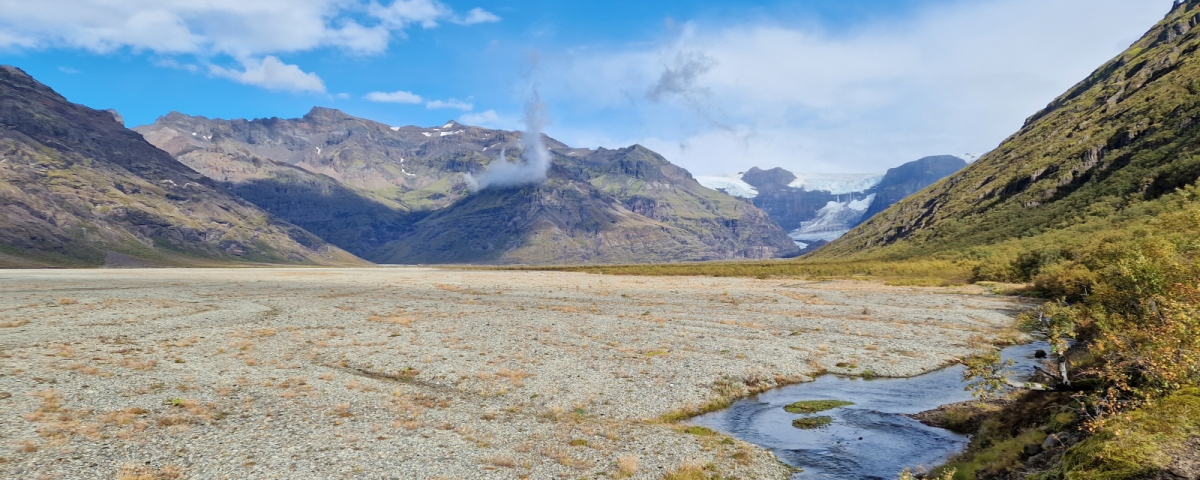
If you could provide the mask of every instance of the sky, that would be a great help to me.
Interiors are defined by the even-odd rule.
[[[527,104],[535,97],[545,103],[545,133],[572,146],[618,148],[641,143],[700,176],[779,166],[798,173],[874,173],[931,154],[984,154],[1020,128],[1024,120],[1136,40],[1167,13],[1174,0],[798,0],[684,1],[610,0],[603,2],[526,0],[0,0],[0,62],[21,68],[76,103],[120,111],[129,126],[147,124],[171,111],[214,118],[298,118],[317,105],[396,126],[437,126],[449,120],[491,128],[522,129]]]

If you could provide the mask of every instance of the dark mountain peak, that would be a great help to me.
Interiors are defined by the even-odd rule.
[[[922,158],[888,170],[884,178],[873,190],[877,196],[863,217],[863,222],[907,197],[963,169],[968,165],[966,161],[956,156],[942,155]]]
[[[303,119],[313,122],[326,123],[335,123],[349,120],[353,120],[356,118],[339,110],[325,107],[314,106],[308,113],[304,115]]]
[[[957,171],[967,166],[967,162],[959,157],[947,155],[925,157],[915,161],[909,162],[894,168],[888,170],[887,175],[884,180],[885,184],[888,180],[888,176],[914,175],[923,172],[947,172],[946,174],[939,177],[939,179],[949,174]]]
[[[0,65],[0,76],[2,76],[8,81],[15,81],[32,85],[42,85],[32,78],[29,74],[17,67],[9,65]]]
[[[202,116],[193,116],[184,114],[177,111],[171,111],[166,115],[158,118],[155,123],[180,124],[186,124],[198,122],[204,122],[210,120]]]
[[[39,82],[27,73],[19,68],[7,65],[0,65],[0,82],[2,82],[5,88],[15,91],[32,91],[42,95],[54,96],[56,101],[67,102],[66,99],[47,86]]]
[[[798,178],[791,172],[779,167],[773,168],[769,170],[762,170],[757,167],[753,167],[742,175],[742,180],[760,190],[774,190],[786,188],[791,183]]]

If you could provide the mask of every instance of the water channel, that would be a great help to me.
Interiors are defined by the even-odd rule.
[[[803,469],[793,480],[874,479],[895,480],[905,467],[936,466],[964,449],[969,441],[967,436],[928,426],[905,416],[973,398],[962,379],[963,366],[957,365],[912,378],[866,380],[832,375],[821,376],[812,382],[782,387],[735,403],[727,409],[694,418],[687,423],[707,427],[768,449],[784,462]],[[786,412],[783,407],[800,400],[844,400],[855,404],[816,414],[832,417],[834,423],[824,428],[805,430],[792,427],[792,420],[806,416]],[[1003,349],[1002,358],[1016,361],[1011,376],[1019,379],[1032,373],[1035,351],[1050,349],[1046,343],[1039,342]]]

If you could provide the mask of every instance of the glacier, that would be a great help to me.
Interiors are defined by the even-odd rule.
[[[849,194],[866,191],[878,185],[886,175],[882,173],[870,173],[868,174],[795,174],[797,179],[790,183],[789,187],[811,191],[825,191],[837,195]]]
[[[798,243],[803,242],[807,243],[819,241],[833,241],[845,234],[854,226],[858,224],[874,200],[876,195],[871,194],[861,198],[856,199],[852,196],[845,202],[830,201],[821,209],[817,213],[816,217],[809,221],[802,222],[800,228],[789,233],[790,237]]]
[[[742,174],[728,174],[730,175],[708,176],[701,176],[694,178],[704,187],[723,192],[731,196],[752,199],[758,196],[758,190],[741,179]]]

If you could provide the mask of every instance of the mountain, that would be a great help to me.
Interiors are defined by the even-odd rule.
[[[503,154],[508,162],[519,156],[522,133],[479,128],[451,122],[437,128],[393,127],[318,106],[300,119],[217,120],[172,113],[138,129],[147,140],[256,205],[364,258],[381,263],[479,263],[510,264],[660,262],[793,256],[798,250],[783,230],[752,204],[701,186],[688,172],[640,145],[621,149],[576,149],[544,136],[552,162],[547,181],[538,185],[472,192],[464,175],[478,175]]]
[[[123,127],[114,112],[95,110],[72,103],[17,68],[0,65],[0,266],[188,265],[233,262],[329,264],[360,262],[356,258],[298,227],[279,220],[225,190]]]
[[[921,189],[962,168],[967,162],[952,156],[937,156],[923,158],[889,170],[886,175],[872,174],[810,174],[798,175],[778,167],[766,170],[755,167],[736,175],[702,177],[698,179],[703,185],[737,196],[749,199],[789,232],[791,237],[807,252],[838,238],[863,221],[908,195]]]
[[[862,217],[864,221],[885,210],[892,205],[915,193],[960,170],[967,166],[967,162],[960,158],[953,156],[933,156],[923,158],[888,170],[884,177],[872,192],[876,197]]]
[[[964,252],[982,246],[1005,244],[1005,255],[1015,258],[1016,252],[1045,248],[1067,251],[1103,233],[1142,224],[1181,208],[1166,198],[1180,188],[1195,183],[1200,174],[1200,63],[1195,55],[1200,46],[1200,1],[1178,2],[1168,16],[1122,54],[1108,62],[1026,121],[1023,127],[994,150],[965,169],[892,206],[820,252],[822,258],[879,256],[906,258],[946,252]],[[1179,223],[1164,231],[1190,231],[1190,227]]]

